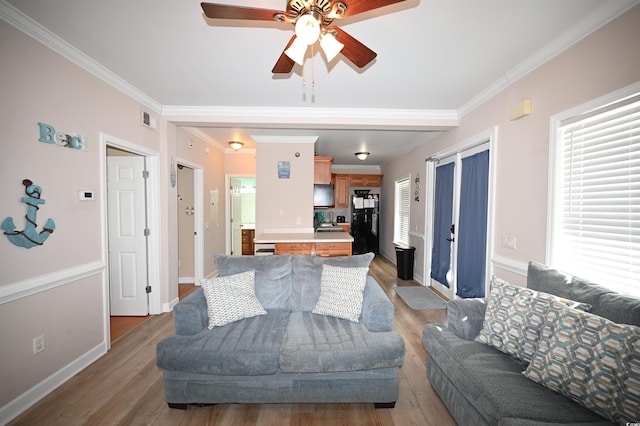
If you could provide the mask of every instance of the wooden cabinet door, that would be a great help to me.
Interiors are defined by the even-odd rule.
[[[349,180],[350,186],[357,187],[381,187],[381,181],[382,175],[359,175],[354,174],[349,176]]]
[[[275,243],[275,255],[284,254],[286,253],[291,254],[311,254],[314,248],[314,243]]]
[[[331,169],[333,160],[333,156],[314,156],[314,184],[331,184]]]
[[[334,177],[334,199],[336,208],[344,208],[349,207],[349,175],[336,174]]]
[[[315,243],[315,251],[317,256],[327,257],[334,256],[351,256],[352,252],[352,244],[348,242],[344,242],[334,243],[329,242],[325,243]]]

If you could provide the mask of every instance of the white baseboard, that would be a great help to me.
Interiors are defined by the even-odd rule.
[[[51,375],[4,406],[0,408],[0,424],[4,425],[15,418],[70,379],[75,375],[97,360],[107,352],[107,346],[104,341],[98,345]]]
[[[175,298],[168,303],[164,303],[163,306],[163,312],[171,312],[176,305],[178,304],[179,300],[179,298]]]
[[[195,283],[195,277],[179,277],[178,282],[180,284],[191,284]]]

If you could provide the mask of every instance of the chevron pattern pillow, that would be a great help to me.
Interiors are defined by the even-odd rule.
[[[369,268],[367,267],[338,267],[324,264],[321,277],[320,297],[312,312],[316,314],[326,315],[349,320],[353,322],[358,322],[362,311],[363,297],[363,293]]]
[[[618,324],[599,316],[574,309],[553,301],[541,334],[537,349],[528,367],[523,373],[528,378],[568,397],[617,424],[621,424],[638,421],[640,413],[640,327]]]
[[[208,328],[212,329],[217,326],[221,326],[246,318],[267,314],[267,312],[263,307],[255,294],[255,271],[253,270],[233,275],[212,278],[202,280],[201,283],[207,304],[209,320]]]

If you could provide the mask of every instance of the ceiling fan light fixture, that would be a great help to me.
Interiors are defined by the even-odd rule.
[[[367,157],[371,154],[368,152],[358,152],[354,154],[359,160],[363,161],[367,159]]]
[[[296,22],[295,27],[295,33],[298,39],[299,39],[307,45],[311,45],[317,41],[320,35],[321,31],[320,23],[318,19],[313,12],[309,12],[299,17]]]
[[[298,64],[303,65],[308,45],[303,42],[298,36],[296,38],[288,49],[286,49],[284,53],[292,60]]]
[[[332,33],[328,32],[322,35],[322,37],[320,41],[320,45],[326,56],[328,62],[332,61],[342,49],[344,46],[344,44],[338,41]]]
[[[239,141],[232,141],[228,142],[228,144],[233,150],[237,151],[243,147],[243,143]]]

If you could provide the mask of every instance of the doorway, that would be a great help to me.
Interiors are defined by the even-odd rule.
[[[255,216],[256,180],[254,176],[229,176],[228,194],[229,206],[229,216],[227,229],[229,229],[228,248],[227,253],[232,255],[253,254],[253,242],[255,227]],[[243,248],[243,238],[245,243]]]
[[[113,338],[111,329],[114,328],[115,336],[122,334],[118,325],[113,327],[111,319],[123,319],[127,317],[143,319],[149,315],[162,313],[162,291],[160,283],[160,248],[158,234],[160,220],[158,172],[158,153],[117,138],[100,133],[101,169],[101,186],[103,213],[103,257],[106,268],[103,281],[104,335],[108,349]]]
[[[491,155],[495,134],[492,130],[486,135],[482,135],[452,150],[433,157],[427,160],[427,176],[430,176],[428,187],[427,199],[431,200],[426,217],[427,237],[425,241],[425,277],[429,277],[429,285],[449,298],[468,298],[485,297],[490,275],[490,253],[493,217],[492,205],[493,159]]]
[[[178,209],[177,213],[178,221],[178,284],[195,284],[195,221],[194,169],[182,164],[178,164],[177,177],[177,201]]]

